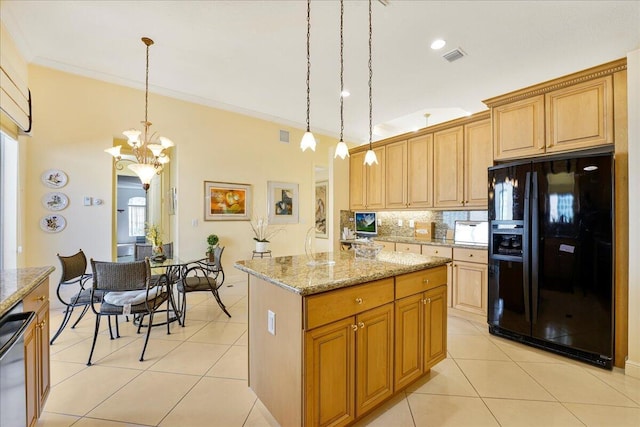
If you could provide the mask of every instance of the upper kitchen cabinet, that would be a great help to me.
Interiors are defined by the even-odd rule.
[[[385,207],[391,209],[433,207],[433,136],[429,134],[417,137],[391,143],[386,145],[386,173],[385,178],[386,184]]]
[[[613,79],[611,75],[551,92],[545,95],[545,106],[547,130],[546,135],[546,143],[547,152],[566,151],[566,150],[586,148],[598,145],[613,143]]]
[[[471,123],[464,126],[464,207],[477,207],[486,208],[488,199],[487,168],[493,165],[492,146],[491,119],[487,119]]]
[[[502,159],[533,156],[544,152],[545,146],[544,137],[544,95],[534,97],[495,107],[492,111],[494,134],[494,156],[497,160]]]
[[[367,150],[350,153],[350,210],[367,209],[383,209],[385,205],[385,146],[380,146],[373,149],[376,155],[379,163],[371,166],[364,164],[364,158]]]
[[[487,208],[487,168],[493,165],[491,130],[491,124],[488,111],[472,116],[470,119],[455,121],[461,125],[435,132],[433,137],[434,167],[434,206],[440,208]]]
[[[463,126],[458,126],[453,128],[440,131],[434,134],[434,193],[435,207],[455,207],[463,205],[463,162],[464,158],[463,149]]]
[[[616,114],[624,113],[614,111],[615,93],[626,93],[626,79],[615,79],[616,74],[624,73],[626,69],[626,58],[618,60],[484,101],[491,109],[493,121],[493,138],[494,160],[502,160],[540,156],[548,153],[565,152],[615,143],[615,128]]]

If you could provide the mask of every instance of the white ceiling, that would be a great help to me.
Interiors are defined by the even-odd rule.
[[[145,47],[139,38],[146,35],[156,41],[150,52],[150,91],[211,106],[231,110],[303,128],[306,112],[306,1],[46,1],[0,0],[0,18],[28,62],[137,88],[144,89]],[[388,7],[376,1],[373,5],[373,121],[378,131],[373,140],[425,126],[425,113],[430,113],[429,124],[486,109],[481,100],[626,56],[628,52],[640,48],[640,1],[424,1],[390,0]],[[311,19],[311,127],[313,132],[339,136],[339,2],[335,0],[312,0]],[[366,1],[345,0],[344,32],[345,85],[352,95],[345,100],[345,140],[360,144],[368,140],[368,17]],[[460,46],[468,55],[450,64],[441,55]],[[430,50],[429,43],[439,37],[448,42],[441,51]],[[148,112],[153,122],[153,103]]]

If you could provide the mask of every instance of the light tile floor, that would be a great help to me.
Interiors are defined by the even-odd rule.
[[[144,363],[138,361],[144,335],[136,335],[131,323],[120,322],[122,338],[110,341],[105,328],[98,338],[93,367],[86,367],[95,317],[89,312],[76,329],[66,329],[51,348],[51,391],[38,426],[111,427],[120,426],[233,427],[278,425],[247,385],[247,284],[242,282],[226,283],[220,293],[232,316],[231,320],[221,311],[211,296],[203,293],[190,294],[186,328],[173,323],[170,336],[162,326],[153,329]],[[361,426],[399,427],[482,426],[608,426],[613,427],[640,426],[640,380],[625,376],[621,370],[607,371],[489,335],[482,319],[456,312],[450,314],[448,321],[448,358],[434,367],[429,375],[357,424]],[[55,331],[62,317],[59,308],[51,311],[51,328]]]

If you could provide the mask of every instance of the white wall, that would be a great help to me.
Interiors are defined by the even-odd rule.
[[[628,358],[625,368],[626,374],[640,379],[640,230],[640,225],[638,221],[640,217],[640,166],[640,116],[640,49],[627,55],[628,97],[628,148],[629,180],[628,189],[629,195],[629,304],[628,325],[629,329],[628,346]]]

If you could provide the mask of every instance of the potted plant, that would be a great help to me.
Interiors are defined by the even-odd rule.
[[[214,262],[214,248],[218,245],[219,239],[217,235],[215,234],[210,234],[207,238],[207,242],[208,246],[207,251],[206,253],[210,262]]]
[[[154,224],[148,226],[146,237],[152,246],[152,259],[160,261],[166,259],[163,249],[162,232],[159,226]]]
[[[269,239],[283,229],[279,228],[275,229],[269,227],[268,220],[266,217],[256,217],[250,221],[250,225],[254,234],[253,239],[256,241],[255,252],[263,253],[268,251],[268,247]]]

